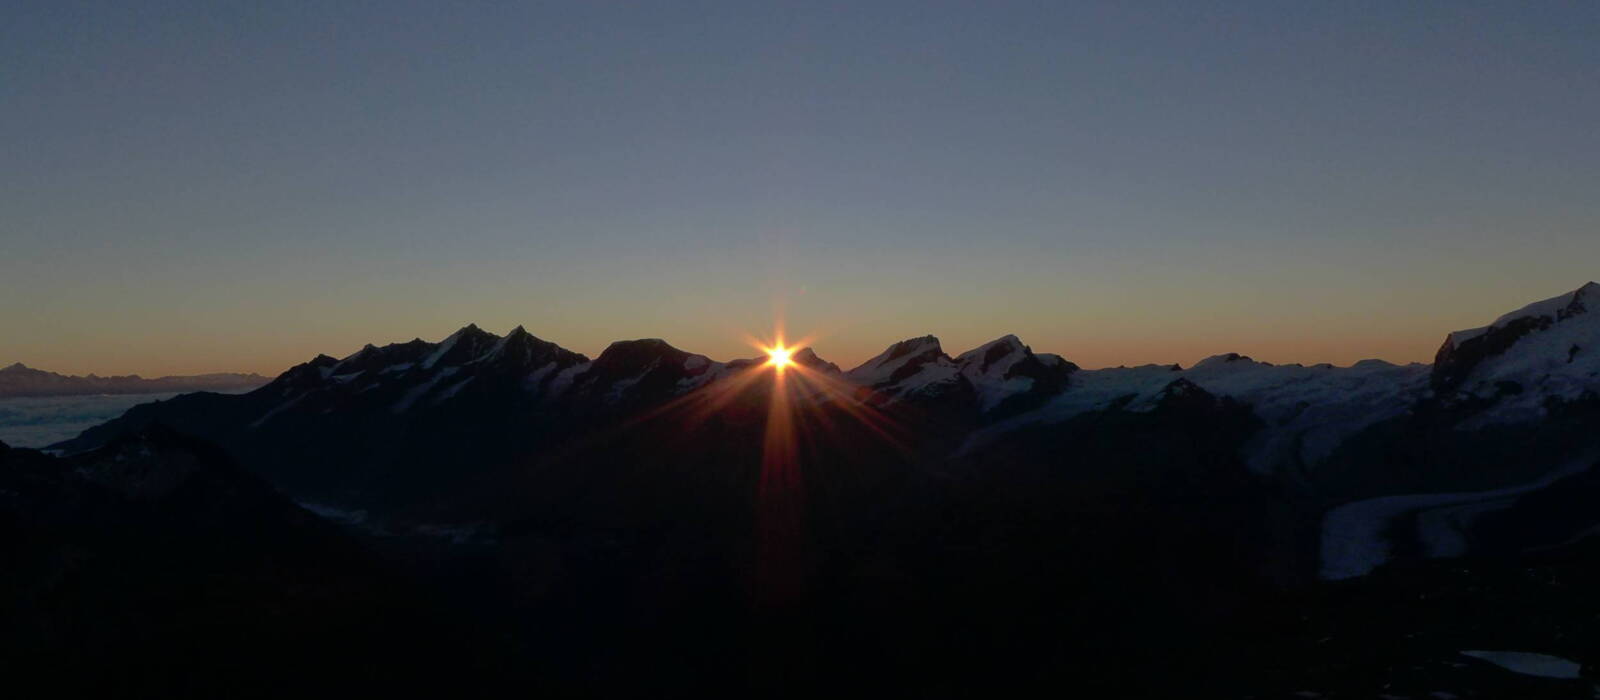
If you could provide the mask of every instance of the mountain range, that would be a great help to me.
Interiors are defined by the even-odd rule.
[[[85,376],[64,375],[28,367],[19,362],[0,369],[0,398],[119,394],[134,394],[209,391],[233,391],[257,388],[270,379],[256,374],[218,373],[187,376],[166,376],[148,379],[135,375],[123,375],[102,377],[92,374]]]
[[[1591,670],[1600,658],[1600,608],[1585,592],[1600,582],[1600,469],[1600,286],[1593,283],[1446,337],[1433,364],[1273,365],[1230,353],[1196,363],[1087,370],[1008,335],[952,357],[933,336],[904,340],[848,372],[801,348],[783,372],[761,358],[718,362],[653,339],[616,342],[591,360],[517,328],[502,336],[468,325],[436,344],[419,340],[310,359],[247,394],[195,393],[145,405],[52,448],[70,461],[155,433],[211,444],[244,472],[377,549],[391,552],[486,620],[510,623],[516,644],[542,649],[553,684],[598,695],[687,694],[735,674],[751,693],[809,695],[842,687],[936,697],[1021,689],[1044,677],[1091,695],[1217,693],[1262,697],[1481,694],[1486,687],[1519,697],[1587,697],[1593,686],[1575,676],[1520,673],[1500,662],[1528,652]]]

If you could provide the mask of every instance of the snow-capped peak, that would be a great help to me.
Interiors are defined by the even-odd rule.
[[[1449,334],[1436,358],[1431,381],[1435,390],[1445,401],[1492,404],[1480,417],[1481,424],[1532,419],[1543,416],[1553,401],[1558,403],[1600,393],[1600,313],[1589,313],[1589,306],[1600,302],[1600,284],[1591,282],[1569,293],[1537,302],[1497,318],[1490,326]]]
[[[972,386],[978,397],[980,410],[989,413],[1007,403],[1010,410],[1017,410],[1019,403],[1029,403],[1060,391],[1066,384],[1068,375],[1077,370],[1077,366],[1056,356],[1044,361],[1033,354],[1030,348],[1014,335],[1007,335],[958,356],[954,361],[959,372]]]
[[[976,373],[986,375],[998,372],[1003,374],[1010,365],[1032,354],[1017,336],[1008,334],[955,357],[956,364],[962,366],[964,374],[968,374],[970,368],[975,368]]]
[[[1538,316],[1552,317],[1556,320],[1564,320],[1567,316],[1582,313],[1586,310],[1585,302],[1600,298],[1600,284],[1592,281],[1571,292],[1530,304],[1520,309],[1501,316],[1490,327],[1501,326],[1510,321],[1520,318]]]
[[[954,361],[944,353],[937,338],[930,335],[897,342],[878,355],[845,374],[845,378],[852,383],[873,389],[886,400],[912,395],[941,396],[955,389],[961,378]]]
[[[880,388],[887,387],[908,379],[922,372],[928,365],[951,367],[951,361],[943,352],[938,339],[931,335],[895,342],[883,352],[844,374],[848,380],[858,385]],[[952,369],[945,378],[955,375]]]
[[[1225,353],[1208,357],[1195,364],[1192,369],[1198,370],[1207,369],[1215,370],[1224,367],[1243,368],[1259,366],[1271,366],[1270,363],[1257,362],[1248,356],[1237,353]]]
[[[976,397],[979,412],[990,413],[1005,403],[1009,412],[1062,389],[1068,375],[1077,370],[1076,366],[1057,355],[1036,355],[1014,335],[1007,335],[952,358],[944,353],[937,338],[928,336],[901,341],[846,374],[846,378],[853,383],[873,389],[876,395],[888,400],[914,395],[930,398],[958,395]]]
[[[1600,284],[1592,281],[1573,291],[1526,305],[1520,309],[1502,315],[1486,326],[1452,332],[1447,338],[1447,342],[1457,345],[1485,334],[1494,329],[1501,328],[1516,320],[1527,318],[1549,318],[1553,320],[1563,320],[1566,316],[1586,312],[1587,303],[1600,299]]]

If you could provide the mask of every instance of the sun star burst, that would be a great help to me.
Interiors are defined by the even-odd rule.
[[[791,349],[779,346],[767,350],[770,365],[777,369],[784,369],[792,364],[791,353]]]

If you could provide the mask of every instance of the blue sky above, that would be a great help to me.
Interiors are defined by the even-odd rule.
[[[515,325],[592,356],[613,339],[655,336],[720,359],[750,354],[740,335],[767,332],[780,308],[793,334],[814,334],[821,354],[851,365],[899,338],[934,332],[955,352],[1008,332],[1087,366],[1181,361],[1232,350],[1274,361],[1428,360],[1446,333],[1599,277],[1600,243],[1600,4],[1574,3],[421,3],[11,3],[0,14],[0,313],[0,359],[73,372],[277,371],[320,351],[341,355],[366,343],[440,337],[470,321],[500,333]]]

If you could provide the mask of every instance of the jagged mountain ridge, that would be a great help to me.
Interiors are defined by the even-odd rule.
[[[679,349],[660,339],[616,341],[594,360],[529,334],[521,325],[502,337],[470,324],[434,344],[420,339],[378,347],[370,344],[343,359],[322,355],[289,369],[254,392],[257,401],[269,397],[279,398],[251,423],[260,427],[287,411],[348,409],[356,395],[398,396],[389,406],[391,414],[424,411],[478,394],[520,395],[530,405],[569,403],[577,410],[618,410],[672,398],[738,372],[758,368],[766,362],[761,358],[721,362]],[[1014,336],[1006,336],[953,359],[940,353],[938,378],[911,385],[890,382],[868,387],[879,390],[878,402],[906,396],[957,393],[983,397],[982,411],[990,411],[1019,394],[1057,392],[1077,367],[1052,354],[1035,355]],[[807,347],[796,350],[791,358],[796,364],[857,384],[870,364],[845,373]],[[929,337],[937,353],[939,341]]]
[[[1600,286],[1593,284],[1502,317],[1486,328],[1449,334],[1434,365],[1395,365],[1372,359],[1350,367],[1273,365],[1235,354],[1214,356],[1186,370],[1176,365],[1084,370],[1055,354],[1035,354],[1015,336],[1006,336],[954,357],[944,353],[937,338],[929,336],[902,341],[845,373],[807,348],[798,349],[793,360],[857,386],[862,401],[879,407],[901,401],[952,403],[994,425],[984,430],[988,436],[1023,425],[1057,422],[1078,414],[1115,405],[1135,410],[1148,405],[1168,383],[1182,378],[1219,395],[1238,398],[1255,406],[1271,429],[1252,450],[1251,465],[1266,470],[1285,460],[1317,463],[1344,438],[1376,422],[1403,414],[1422,399],[1465,401],[1504,420],[1536,420],[1546,398],[1575,401],[1600,385],[1600,352],[1582,352],[1583,345],[1600,345],[1599,317],[1583,313]],[[291,368],[238,403],[261,408],[247,423],[256,429],[292,412],[376,411],[380,403],[390,414],[421,413],[483,401],[590,414],[624,412],[675,398],[737,373],[761,367],[762,359],[721,362],[676,348],[659,339],[617,341],[593,360],[532,335],[520,326],[501,337],[470,324],[437,343],[415,340],[380,347],[369,345],[341,360],[323,355]],[[1528,347],[1538,342],[1536,366],[1551,370],[1533,378],[1538,369],[1501,362],[1513,346]],[[64,445],[79,450],[96,440],[92,437]],[[1505,382],[1521,380],[1530,391],[1511,390]]]
[[[1176,384],[1247,405],[1260,424],[1237,447],[1242,461],[1259,474],[1298,474],[1316,484],[1332,478],[1323,466],[1351,461],[1367,444],[1392,445],[1394,434],[1421,434],[1407,426],[1426,417],[1430,430],[1475,430],[1487,424],[1543,426],[1549,411],[1600,392],[1600,378],[1583,347],[1600,346],[1600,327],[1585,305],[1597,288],[1592,284],[1501,318],[1483,330],[1450,334],[1435,366],[1366,360],[1349,367],[1274,365],[1236,354],[1216,355],[1187,368],[1175,365],[1085,370],[1056,355],[1035,352],[1011,335],[951,357],[931,335],[902,341],[845,373],[804,347],[793,360],[849,391],[810,393],[791,400],[821,403],[852,400],[916,429],[911,441],[937,453],[922,458],[943,459],[979,451],[1019,430],[1059,425],[1085,415],[1152,411]],[[221,442],[292,493],[336,501],[359,501],[374,489],[409,493],[396,500],[440,500],[438,482],[476,480],[474,472],[516,462],[669,402],[695,399],[696,393],[748,372],[764,371],[764,358],[719,362],[654,339],[618,341],[592,359],[536,337],[520,327],[501,337],[470,324],[436,344],[418,340],[379,347],[370,345],[342,359],[323,355],[290,369],[264,387],[240,396],[197,394],[139,407],[56,447],[70,451],[88,449],[156,421]],[[1517,473],[1481,477],[1484,487],[1509,487],[1514,479],[1532,481],[1557,465],[1541,461]],[[426,462],[462,465],[442,476]],[[1329,487],[1331,492],[1360,498],[1361,489]]]
[[[56,447],[74,453],[158,422],[220,443],[281,488],[307,501],[366,507],[377,492],[385,503],[447,508],[446,502],[477,497],[450,493],[520,468],[513,466],[667,402],[695,399],[695,393],[731,378],[766,370],[766,358],[719,362],[654,339],[615,342],[593,359],[532,336],[520,327],[501,337],[470,324],[436,344],[418,340],[379,347],[369,345],[341,359],[323,355],[289,369],[265,386],[243,395],[193,394],[141,406]],[[910,416],[923,408],[925,396],[943,392],[933,411],[942,425],[939,438],[912,441],[934,451],[978,424],[1035,406],[1062,387],[1075,368],[1053,356],[1036,356],[1012,336],[956,358],[943,358],[952,372],[939,392],[908,392],[896,387],[857,387],[840,368],[802,347],[791,356],[813,382],[831,383],[831,390],[799,393],[790,400],[812,403],[858,401]],[[440,472],[438,464],[456,465]]]
[[[906,675],[926,674],[929,659],[972,659],[968,641],[1000,620],[1031,620],[984,637],[985,661],[964,668],[969,684],[1004,676],[1015,660],[1090,659],[1071,669],[1124,668],[1119,658],[1146,639],[1184,639],[1183,648],[1211,649],[1217,629],[1278,594],[1270,581],[1382,580],[1385,608],[1313,607],[1323,628],[1355,616],[1365,624],[1391,622],[1396,640],[1412,633],[1397,616],[1424,608],[1446,620],[1460,609],[1438,594],[1471,596],[1484,578],[1525,591],[1524,551],[1558,552],[1583,573],[1592,568],[1581,539],[1600,525],[1589,506],[1600,490],[1588,452],[1600,447],[1593,427],[1600,416],[1580,398],[1551,404],[1546,412],[1485,426],[1477,422],[1522,394],[1497,386],[1488,396],[1435,387],[1436,367],[1367,361],[1350,367],[1273,365],[1226,353],[1194,365],[1081,370],[1007,337],[951,358],[934,338],[916,338],[838,376],[810,352],[795,359],[851,387],[852,394],[796,394],[796,486],[805,527],[795,576],[812,581],[822,628],[853,631],[817,642],[831,662],[906,657]],[[542,631],[557,610],[562,639],[591,631],[590,649],[610,650],[645,618],[663,612],[660,635],[637,641],[639,658],[657,658],[682,628],[739,624],[747,572],[760,570],[761,515],[771,510],[764,461],[772,382],[746,382],[765,360],[716,362],[657,340],[620,341],[593,360],[514,332],[499,337],[470,325],[445,341],[364,348],[344,359],[322,356],[243,396],[192,395],[139,408],[81,440],[85,447],[152,422],[211,438],[295,498],[399,517],[489,521],[519,605],[537,611]],[[1550,627],[1526,621],[1542,593],[1400,655],[1442,669],[1458,650],[1495,642],[1585,660],[1581,640],[1532,647]],[[1544,344],[1543,333],[1584,333],[1571,314],[1534,327],[1466,373],[1473,378]],[[1327,657],[1326,634],[1309,627],[1288,669]],[[733,640],[757,648],[731,633],[699,648],[705,663],[721,669]],[[1492,556],[1431,568],[1419,585],[1406,572],[1429,557]],[[1375,637],[1340,632],[1343,658],[1359,658]],[[1299,604],[1255,612],[1264,620],[1302,620]],[[1315,687],[1364,686],[1329,666]],[[1225,642],[1192,672],[1241,656]],[[751,392],[726,404],[701,400],[745,384]],[[1250,652],[1278,659],[1278,637]],[[1447,670],[1417,680],[1436,690]],[[1531,376],[1524,393],[1543,392],[1541,376]],[[1588,610],[1562,597],[1561,612]]]

